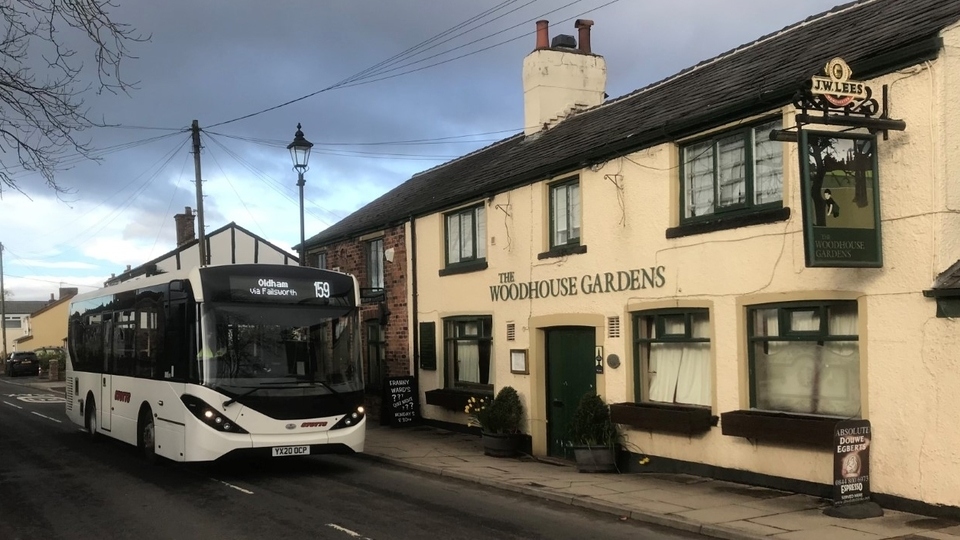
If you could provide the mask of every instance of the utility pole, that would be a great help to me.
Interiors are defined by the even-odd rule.
[[[201,266],[205,266],[209,264],[209,260],[206,253],[203,205],[200,152],[200,131],[198,122],[195,118],[192,123],[192,131],[193,147],[195,170],[197,207],[198,227],[199,251]]]
[[[5,365],[7,354],[6,318],[5,317],[5,290],[3,282],[3,244],[0,242],[0,331],[3,335],[2,339],[3,355],[1,363]]]

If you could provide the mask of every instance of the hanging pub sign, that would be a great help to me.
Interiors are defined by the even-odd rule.
[[[866,420],[846,420],[836,423],[834,442],[835,449],[834,456],[834,481],[833,498],[835,506],[866,502],[870,500],[869,454],[872,436],[870,422]]]
[[[806,267],[882,267],[882,251],[878,175],[877,140],[875,135],[867,134],[812,131],[801,128],[799,137],[800,149],[803,225]]]
[[[780,139],[799,142],[802,213],[806,267],[882,267],[882,253],[878,166],[877,133],[887,139],[889,130],[902,131],[906,129],[906,122],[888,117],[887,85],[882,86],[879,102],[869,84],[851,79],[852,71],[842,58],[834,58],[825,65],[825,76],[813,76],[796,102],[797,136]],[[807,129],[808,125],[829,125],[847,128],[843,131],[816,131]]]
[[[839,58],[834,58],[827,65],[825,69],[826,77],[818,76],[812,77],[810,90],[812,94],[820,96],[829,103],[829,108],[844,108],[849,106],[857,100],[865,100],[870,98],[872,94],[870,87],[864,82],[852,80],[850,78],[852,71],[845,61]]]

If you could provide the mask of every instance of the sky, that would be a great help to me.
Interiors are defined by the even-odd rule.
[[[63,286],[90,292],[111,277],[176,248],[174,215],[198,206],[189,128],[195,118],[201,127],[201,172],[205,228],[208,233],[232,222],[291,252],[299,242],[299,196],[287,146],[293,139],[298,122],[314,146],[305,178],[305,236],[309,238],[418,173],[523,130],[522,60],[535,46],[535,20],[549,20],[551,39],[560,33],[576,36],[575,19],[592,19],[591,48],[607,60],[607,94],[613,99],[845,2],[841,0],[324,0],[168,0],[119,2],[109,14],[150,39],[129,45],[131,56],[122,63],[123,79],[137,83],[127,94],[81,89],[90,117],[110,126],[87,129],[77,135],[94,149],[100,160],[67,159],[54,179],[67,193],[56,194],[39,174],[18,173],[18,190],[0,190],[0,237],[4,286],[11,300],[47,300]],[[0,143],[0,167],[12,167],[14,151]],[[80,36],[68,36],[81,53],[88,50]]]

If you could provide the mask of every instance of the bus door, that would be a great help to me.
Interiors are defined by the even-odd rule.
[[[112,408],[113,404],[112,379],[113,337],[114,323],[113,318],[113,314],[103,314],[104,349],[103,368],[100,375],[101,383],[99,406],[100,416],[100,428],[106,431],[111,431]]]

